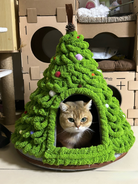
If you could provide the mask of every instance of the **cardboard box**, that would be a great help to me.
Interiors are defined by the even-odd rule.
[[[39,80],[40,78],[40,70],[39,66],[31,66],[30,69],[30,76],[31,80]]]
[[[30,23],[37,23],[37,9],[35,8],[27,8],[26,13],[27,11],[27,22]]]
[[[135,108],[138,109],[138,88],[136,91],[135,104]],[[138,82],[138,73],[136,73],[136,82]],[[136,87],[137,89],[137,86]]]
[[[73,12],[75,15],[77,8],[77,1],[75,0],[19,0],[19,16],[26,16],[27,14],[26,12],[27,8],[36,8],[37,10],[37,15],[41,16],[42,14],[42,16],[47,15],[47,16],[52,15],[57,15],[57,7],[65,7],[65,4],[72,4],[73,8]]]
[[[66,11],[65,7],[58,7],[57,10],[57,22],[66,22],[67,20]]]
[[[127,111],[130,109],[134,109],[134,90],[129,90],[129,81],[134,81],[135,79],[135,72],[103,72],[104,79],[105,79],[107,83],[114,92],[114,96],[120,101],[121,105],[122,106],[120,106],[122,110],[126,115],[127,120],[132,126],[134,122],[134,121],[132,116],[130,116],[130,112]]]
[[[16,20],[17,22],[16,11],[16,1],[14,0],[0,0],[0,27],[3,27],[8,29],[7,32],[0,32],[0,52],[13,52],[17,51],[18,47],[17,31]]]
[[[135,92],[135,109],[138,110],[138,88]],[[138,126],[138,118],[136,118],[135,121],[135,126]],[[138,73],[136,73],[136,82],[138,82]],[[137,87],[137,86],[136,85],[136,87]]]
[[[98,34],[105,33],[110,33],[115,35],[120,38],[133,37],[135,38],[135,42],[134,51],[133,60],[135,61],[136,65],[136,72],[138,72],[138,34],[137,36],[138,32],[137,30],[138,24],[138,15],[136,21],[127,22],[115,23],[111,23],[97,24],[99,23],[91,24],[85,24],[77,23],[77,28],[78,34],[83,34],[86,40],[87,39],[91,39],[98,35]]]
[[[31,74],[23,74],[24,86],[24,104],[25,104],[30,101],[30,97],[31,93],[35,91],[37,88],[37,84],[38,80],[31,80],[30,75]],[[40,74],[40,79],[43,78],[43,73]]]
[[[83,24],[79,23],[77,24],[77,28],[78,34],[83,34],[85,38],[92,38],[101,33],[111,33],[117,36],[118,37],[135,37],[136,30],[135,29],[135,21],[133,21],[131,22],[112,23],[96,24]]]
[[[28,23],[26,17],[20,17],[20,38],[21,44],[20,49],[21,47],[22,69],[23,73],[29,73],[29,71],[30,67],[35,66],[39,66],[40,70],[40,73],[44,71],[49,65],[50,59],[54,56],[56,49],[56,47],[59,42],[60,37],[61,37],[66,34],[66,32],[65,28],[67,24],[67,22],[57,22],[56,17],[57,16],[37,16],[37,23]],[[75,25],[75,27],[77,27],[77,23],[74,15],[73,17],[73,21]]]
[[[134,0],[134,3],[132,5],[132,11],[134,14],[138,13],[138,1],[136,0]]]
[[[128,109],[128,118],[131,119],[133,118],[138,119],[138,109]]]

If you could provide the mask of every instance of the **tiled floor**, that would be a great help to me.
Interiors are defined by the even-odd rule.
[[[11,144],[4,148],[0,149],[0,183],[11,184],[41,184],[45,183],[50,184],[58,184],[56,183],[65,184],[90,184],[88,183],[97,184],[104,184],[106,181],[106,184],[129,184],[133,183],[134,184],[138,184],[138,127],[132,127],[133,130],[136,137],[136,141],[134,145],[125,157],[118,161],[109,165],[95,170],[75,172],[58,172],[54,171],[46,170],[43,169],[32,165],[23,160],[18,154],[14,148],[15,147]],[[14,130],[14,126],[8,126],[9,129],[13,131]]]

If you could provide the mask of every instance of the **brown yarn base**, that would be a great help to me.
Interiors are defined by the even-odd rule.
[[[88,165],[83,165],[79,166],[71,165],[72,166],[68,165],[69,166],[59,165],[60,166],[45,164],[42,162],[31,158],[26,155],[25,155],[18,150],[17,151],[21,157],[27,161],[28,162],[34,165],[45,168],[46,169],[58,170],[63,171],[76,171],[87,170],[99,168],[105,166],[118,160],[125,156],[128,153],[125,153],[121,154],[118,158],[117,157],[115,161],[111,161],[98,164]]]

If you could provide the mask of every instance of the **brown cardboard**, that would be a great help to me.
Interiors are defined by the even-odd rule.
[[[39,66],[31,66],[30,69],[30,76],[31,80],[39,80],[40,78],[40,71]]]
[[[3,27],[8,29],[8,31],[3,33],[0,33],[0,52],[16,52],[18,48],[18,39],[16,22],[17,18],[16,13],[16,1],[14,0],[1,0],[0,3],[0,27]]]
[[[134,14],[138,13],[138,1],[136,0],[134,0],[134,3],[132,5],[132,10]]]
[[[27,22],[30,23],[37,23],[37,12],[36,8],[27,8]]]
[[[24,86],[24,104],[25,104],[30,101],[30,97],[31,93],[35,91],[37,87],[37,84],[38,80],[32,80],[30,79],[30,75],[28,74],[23,74]],[[44,74],[40,73],[40,79],[44,76],[42,75]]]
[[[30,81],[30,78],[28,74],[24,74],[23,76],[24,84],[24,99],[25,105],[29,100],[30,102],[30,95],[37,87],[37,81]]]
[[[135,78],[135,72],[103,72],[104,79],[106,80],[107,84],[113,86],[120,92],[122,100],[121,106],[120,106],[122,110],[126,115],[127,120],[132,126],[133,124],[133,118],[129,118],[129,120],[127,116],[128,116],[128,109],[133,109],[134,107],[134,91],[129,91],[128,88],[129,81],[134,80]]]
[[[48,15],[56,15],[57,13],[57,7],[65,7],[65,4],[72,4],[73,8],[73,12],[75,15],[76,9],[76,1],[74,0],[19,0],[19,16],[24,16],[28,15],[26,13],[26,9],[29,8],[36,8],[37,10],[37,15],[42,15],[42,16],[46,15],[50,16]]]
[[[127,117],[131,119],[134,118],[138,118],[138,109],[128,109],[128,116]]]
[[[66,11],[65,7],[57,7],[57,22],[66,22],[67,18],[66,20]]]
[[[138,90],[138,81],[128,81],[128,90],[132,91],[137,90]]]
[[[136,90],[135,93],[135,109],[138,109],[138,90]],[[136,119],[135,120],[135,126],[138,126],[138,118]],[[136,73],[136,80],[138,83],[138,73]]]
[[[131,21],[133,22],[129,22],[113,23],[95,24],[82,24],[78,23],[77,26],[78,34],[84,34],[82,35],[86,38],[92,38],[101,33],[105,33],[103,32],[115,34],[118,37],[135,37],[135,31],[136,33],[135,26],[135,21]]]
[[[138,126],[138,119],[135,119],[135,126]]]
[[[23,73],[29,73],[29,68],[33,66],[39,66],[40,70],[40,73],[44,71],[49,65],[49,63],[40,61],[37,57],[33,54],[31,46],[31,41],[34,34],[40,29],[46,27],[50,27],[58,30],[63,35],[67,34],[66,33],[65,26],[66,28],[67,22],[60,22],[58,23],[56,19],[56,16],[37,16],[37,23],[33,23],[33,24],[27,22],[27,21],[26,17],[20,17],[20,24],[19,22],[20,27],[20,31],[21,49],[21,57],[22,67]],[[76,28],[77,28],[77,23],[74,15],[73,17],[73,21]],[[38,38],[39,40],[39,37]]]
[[[137,110],[138,108],[138,90],[136,91],[135,100],[135,106]],[[136,81],[138,81],[138,73],[136,73]]]

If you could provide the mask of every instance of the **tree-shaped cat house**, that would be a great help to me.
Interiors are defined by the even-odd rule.
[[[69,23],[67,27],[67,34],[62,37],[57,47],[55,56],[51,57],[51,62],[48,68],[44,72],[44,77],[38,81],[38,88],[31,94],[30,99],[31,101],[26,104],[25,111],[21,118],[16,122],[15,131],[12,135],[12,141],[19,154],[29,162],[36,165],[47,168],[63,170],[80,170],[100,167],[108,164],[123,157],[129,150],[132,146],[135,140],[130,124],[127,121],[125,115],[120,108],[118,100],[112,96],[113,94],[112,90],[108,87],[106,82],[103,77],[101,70],[97,70],[98,64],[92,57],[93,55],[89,49],[88,50],[89,44],[84,41],[83,35],[78,35],[73,25]],[[56,146],[56,131],[59,115],[59,108],[60,102],[64,102],[72,100],[82,100],[87,101],[92,99],[94,105],[91,111],[93,115],[94,119],[97,123],[92,123],[92,127],[97,135],[93,137],[93,141],[90,147],[78,148],[69,149],[69,148]],[[71,22],[70,17],[68,22]]]

